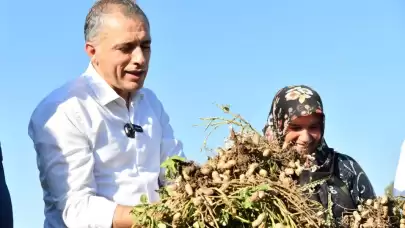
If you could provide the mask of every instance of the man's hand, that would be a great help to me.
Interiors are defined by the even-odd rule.
[[[120,205],[118,205],[116,209],[114,214],[112,228],[131,228],[133,224],[133,220],[131,215],[130,213],[132,209],[132,207]]]

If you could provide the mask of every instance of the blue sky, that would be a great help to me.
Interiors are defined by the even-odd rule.
[[[305,1],[273,0],[250,1],[220,0],[193,1],[185,0],[166,1],[140,0],[140,4],[150,18],[153,39],[151,65],[146,85],[157,93],[169,114],[176,134],[184,143],[187,157],[202,162],[207,155],[199,151],[204,135],[203,128],[192,125],[201,123],[198,118],[221,114],[212,102],[230,104],[232,109],[245,117],[257,128],[261,129],[266,119],[272,98],[278,89],[289,84],[306,84],[315,88],[322,96],[327,117],[326,126],[326,139],[330,146],[355,158],[366,171],[378,194],[382,194],[384,188],[394,177],[401,143],[405,139],[403,114],[405,110],[403,88],[405,84],[405,4],[399,0],[376,1],[372,0],[341,1],[309,0]],[[43,205],[34,149],[27,133],[27,126],[31,113],[39,101],[52,90],[82,73],[88,64],[88,59],[84,52],[83,31],[84,18],[93,1],[22,1],[0,0],[0,60],[1,66],[0,103],[3,108],[0,113],[0,140],[3,147],[6,175],[14,206],[15,228],[41,227],[43,223]],[[226,128],[213,136],[212,147],[220,143],[226,134]]]

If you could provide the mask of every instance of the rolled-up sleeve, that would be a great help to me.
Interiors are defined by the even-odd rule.
[[[46,199],[50,201],[60,210],[62,219],[67,227],[84,228],[111,228],[116,205],[115,203],[97,195],[97,188],[93,174],[94,159],[89,142],[85,134],[79,130],[74,118],[59,108],[52,112],[47,107],[33,115],[29,124],[29,135],[33,141],[35,149],[37,153],[37,163],[40,174],[40,178],[42,187],[47,194]]]
[[[161,157],[161,163],[165,161],[168,158],[175,155],[185,158],[185,155],[183,151],[183,145],[181,141],[174,136],[174,132],[170,123],[170,119],[168,115],[162,107],[160,120],[162,128],[161,153],[160,151]],[[165,186],[167,183],[165,176],[165,169],[161,168],[159,179],[160,185]]]
[[[397,166],[394,183],[393,190],[393,195],[396,196],[405,196],[405,151],[405,141],[404,141],[401,147],[401,150],[398,163]]]

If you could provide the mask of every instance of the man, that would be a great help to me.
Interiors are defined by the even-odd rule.
[[[3,228],[13,228],[13,218],[12,205],[10,195],[7,184],[6,183],[3,165],[2,161],[3,161],[1,145],[0,146],[0,209],[0,227]]]
[[[149,22],[142,10],[131,0],[100,0],[93,5],[87,16],[84,28],[86,52],[90,58],[90,64],[84,74],[54,91],[41,102],[33,113],[29,126],[29,134],[33,141],[37,152],[37,162],[40,173],[40,179],[44,193],[45,209],[45,220],[44,227],[49,228],[72,227],[123,228],[131,227],[133,219],[130,214],[132,207],[140,202],[140,196],[145,193],[151,202],[158,200],[157,186],[164,183],[164,170],[160,168],[161,162],[174,155],[184,156],[181,142],[175,139],[169,118],[160,102],[152,91],[143,87],[148,68],[151,51],[151,42]]]
[[[393,188],[393,195],[396,196],[405,196],[405,141],[402,143],[401,150],[399,158],[399,161],[397,166],[395,178]]]

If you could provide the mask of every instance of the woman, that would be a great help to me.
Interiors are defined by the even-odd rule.
[[[3,228],[13,228],[13,216],[11,200],[9,191],[6,183],[3,166],[2,161],[2,155],[1,144],[0,146],[0,227]]]
[[[325,117],[323,110],[323,105],[320,97],[317,92],[307,86],[301,85],[285,87],[278,92],[273,100],[267,123],[263,130],[269,140],[276,140],[283,149],[290,145],[300,153],[305,154],[314,155],[316,159],[312,161],[318,166],[317,171],[313,172],[307,171],[300,176],[299,184],[304,184],[309,182],[326,178],[328,180],[320,185],[312,197],[328,209],[328,197],[331,196],[333,217],[338,221],[340,220],[344,211],[357,208],[357,205],[363,200],[376,197],[373,188],[368,178],[358,163],[350,156],[339,153],[328,147],[324,139]]]

